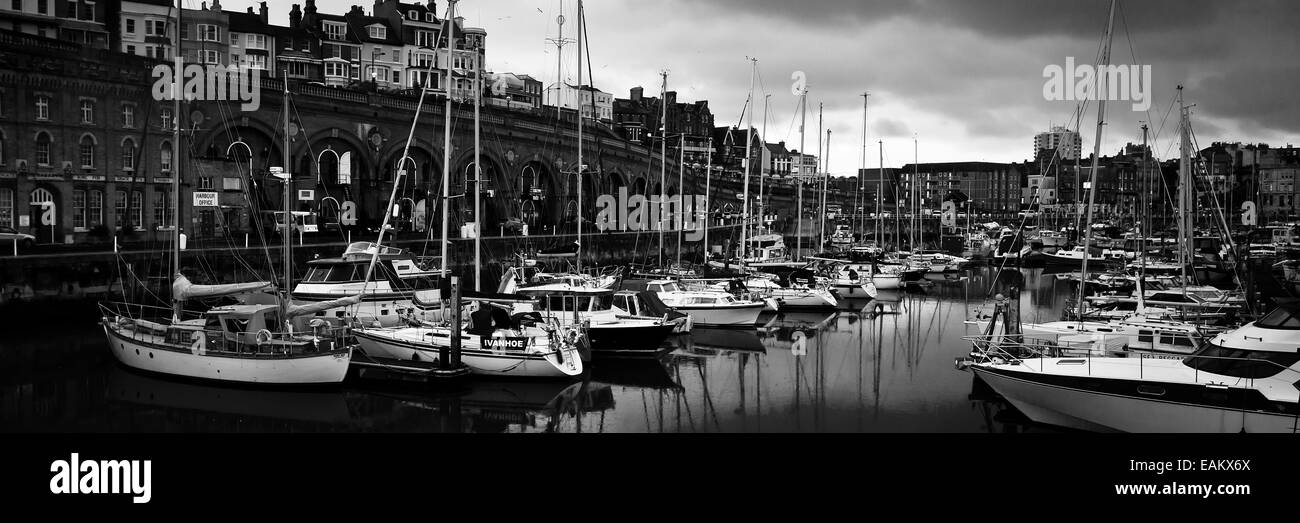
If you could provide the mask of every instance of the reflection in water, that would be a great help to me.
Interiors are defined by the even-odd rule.
[[[981,309],[992,310],[986,296],[1019,288],[1022,313],[1028,322],[1055,320],[1071,291],[1068,283],[1042,271],[982,269],[929,280],[901,291],[881,291],[875,299],[846,300],[838,311],[766,314],[754,329],[697,329],[666,340],[664,352],[658,359],[595,361],[583,380],[471,380],[436,387],[352,379],[338,388],[302,390],[242,388],[142,374],[116,365],[103,345],[102,331],[93,323],[50,329],[46,336],[0,340],[0,426],[9,431],[404,432],[998,432],[1041,431],[967,373],[954,370],[952,360],[970,351],[962,336],[975,333],[965,322]]]

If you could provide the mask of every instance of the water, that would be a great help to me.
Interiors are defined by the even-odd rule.
[[[530,381],[473,378],[457,385],[433,387],[353,380],[338,387],[308,390],[272,390],[226,386],[147,375],[124,368],[112,359],[94,317],[9,335],[0,344],[0,430],[14,432],[702,432],[1042,432],[1056,429],[1033,424],[952,363],[971,349],[962,336],[976,333],[965,321],[978,310],[992,311],[985,295],[1020,288],[1022,315],[1027,321],[1056,320],[1072,287],[1039,269],[1007,270],[995,279],[996,269],[982,268],[930,281],[921,289],[888,293],[878,302],[855,300],[838,311],[788,313],[764,318],[765,324],[751,331],[696,328],[692,334],[668,340],[670,351],[657,361],[595,361],[583,381]]]

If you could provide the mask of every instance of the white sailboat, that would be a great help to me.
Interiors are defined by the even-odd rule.
[[[255,296],[241,304],[216,307],[198,314],[185,313],[182,305],[190,299],[251,294],[271,287],[269,282],[217,285],[194,285],[180,273],[179,171],[172,181],[172,264],[172,309],[125,303],[101,303],[101,322],[112,354],[119,362],[136,369],[175,376],[256,384],[309,384],[338,383],[345,379],[353,349],[348,337],[348,328],[320,318],[305,322],[305,318],[321,310],[357,302],[354,296],[303,306],[292,305],[290,288],[291,272],[290,233],[284,232],[284,271],[281,295],[275,297]],[[285,209],[289,209],[292,175],[283,171]],[[174,113],[181,116],[179,74],[173,87]],[[181,144],[179,116],[174,120],[173,143]],[[288,135],[286,131],[284,150],[284,165],[289,166]],[[178,41],[175,66],[180,70],[182,55]],[[284,121],[287,132],[290,112],[285,110]],[[288,86],[285,82],[284,99],[288,107]],[[178,4],[176,9],[179,27],[181,10]]]

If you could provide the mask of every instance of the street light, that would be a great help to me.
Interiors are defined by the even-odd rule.
[[[386,54],[386,52],[379,48],[373,48],[372,51],[371,73],[372,79],[372,84],[375,84],[377,88],[377,77],[375,67],[375,61],[378,56],[382,56]]]

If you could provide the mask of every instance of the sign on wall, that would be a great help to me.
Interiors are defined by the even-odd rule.
[[[314,201],[314,190],[310,189],[301,189],[297,191],[299,201]]]
[[[201,192],[197,191],[193,193],[193,207],[218,207],[218,193],[214,192]]]

